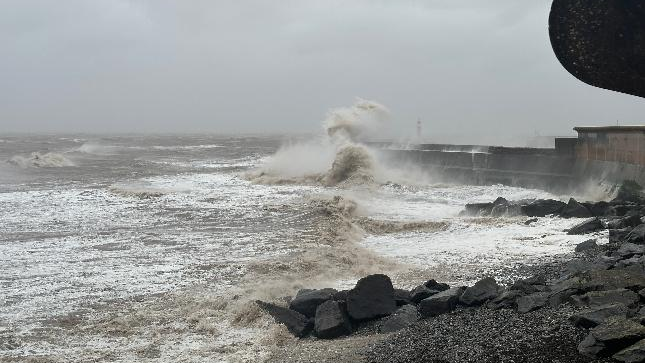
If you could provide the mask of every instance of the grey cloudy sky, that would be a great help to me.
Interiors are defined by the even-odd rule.
[[[546,29],[550,0],[429,0],[425,1],[343,0],[228,0],[64,0],[0,0],[0,131],[124,132],[191,132],[316,131],[329,108],[351,104],[356,97],[378,101],[389,107],[400,128],[413,130],[416,117],[423,118],[426,134],[445,135],[464,133],[475,135],[550,134],[568,134],[575,124],[641,124],[645,115],[645,100],[587,86],[570,76],[558,63],[551,50]]]

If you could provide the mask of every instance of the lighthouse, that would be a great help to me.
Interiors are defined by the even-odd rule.
[[[422,119],[418,118],[416,126],[416,131],[417,141],[420,142],[421,142],[422,130],[422,125],[421,120]]]

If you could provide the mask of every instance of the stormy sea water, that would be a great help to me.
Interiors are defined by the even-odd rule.
[[[562,231],[579,221],[542,218],[527,227],[522,217],[479,218],[458,216],[466,203],[491,201],[500,196],[510,199],[557,197],[542,191],[500,186],[469,186],[440,183],[419,169],[388,164],[380,152],[354,141],[351,129],[337,135],[338,128],[327,127],[327,134],[311,137],[261,136],[150,136],[26,135],[0,136],[0,361],[59,362],[258,362],[286,344],[297,344],[284,329],[262,314],[253,302],[257,299],[277,301],[304,287],[348,287],[368,273],[388,273],[398,286],[409,287],[431,278],[455,284],[467,284],[489,274],[504,282],[516,278],[510,271],[522,264],[536,264],[568,255],[583,237],[568,236]],[[357,110],[341,110],[339,118],[375,111],[364,105]]]

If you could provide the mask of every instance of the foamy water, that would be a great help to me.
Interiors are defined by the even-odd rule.
[[[0,359],[66,362],[178,362],[260,362],[283,337],[283,332],[248,302],[256,298],[273,299],[292,294],[298,287],[351,286],[363,273],[384,272],[397,277],[416,271],[419,279],[442,269],[451,283],[467,283],[486,274],[495,274],[518,263],[545,261],[569,253],[584,237],[568,236],[562,231],[578,221],[543,218],[527,227],[523,218],[470,218],[457,216],[466,203],[489,201],[501,196],[511,199],[554,197],[541,191],[499,186],[478,187],[433,184],[431,179],[406,178],[388,183],[357,178],[354,183],[325,183],[325,178],[295,178],[293,173],[279,183],[264,183],[248,174],[265,165],[287,165],[269,159],[286,141],[282,138],[184,136],[134,137],[72,136],[4,137],[0,149],[0,266]],[[27,167],[7,162],[16,156],[36,153],[62,155],[69,164]],[[360,228],[368,222],[378,226],[371,234]],[[366,172],[364,163],[348,171]],[[280,153],[289,156],[288,147]]]

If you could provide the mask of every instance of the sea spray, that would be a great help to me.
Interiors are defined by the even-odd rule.
[[[39,168],[66,167],[76,166],[73,162],[61,154],[51,152],[47,153],[34,152],[27,156],[17,155],[8,160],[9,163],[23,168],[28,168],[32,167]]]
[[[365,100],[358,98],[352,107],[335,108],[329,111],[323,125],[327,134],[333,139],[343,139],[355,142],[363,140],[364,138],[375,137],[380,134],[384,126],[390,119],[390,111],[383,105],[373,101]],[[341,140],[339,143],[345,143]]]
[[[258,169],[248,174],[247,178],[255,182],[264,184],[313,183],[334,186],[344,182],[348,184],[362,184],[375,182],[374,173],[377,168],[377,161],[368,147],[361,142],[367,137],[378,134],[379,129],[389,120],[389,112],[385,106],[375,102],[358,99],[353,106],[333,109],[329,111],[323,125],[326,135],[306,142],[283,146]]]

